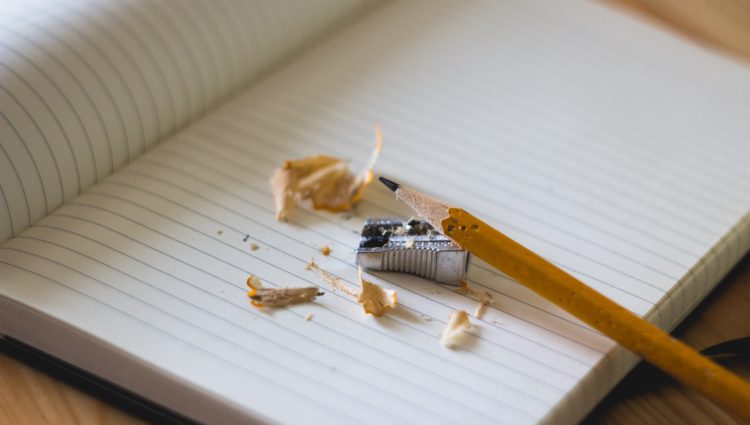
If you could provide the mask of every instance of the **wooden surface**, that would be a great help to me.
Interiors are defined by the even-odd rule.
[[[0,352],[0,424],[101,424],[122,425],[141,424],[145,422],[67,384],[30,367]],[[586,425],[603,424],[609,425],[632,424],[736,424],[740,423],[701,397],[678,386],[647,366],[641,364],[609,395],[585,421]],[[605,0],[608,4],[685,36],[699,43],[719,49],[750,62],[750,0]],[[699,349],[730,339],[750,336],[750,256],[747,256],[704,303],[675,331],[678,337]],[[726,365],[744,377],[750,379],[750,361],[744,359]]]

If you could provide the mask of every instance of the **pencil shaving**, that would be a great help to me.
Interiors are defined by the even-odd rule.
[[[260,288],[262,288],[262,282],[260,278],[258,276],[254,275],[250,275],[247,280],[246,284],[251,291],[256,290]],[[248,296],[250,296],[250,293],[248,293]]]
[[[486,311],[487,307],[493,303],[494,299],[492,295],[488,291],[481,292],[477,291],[470,287],[466,281],[463,281],[460,287],[456,288],[455,292],[478,301],[478,303],[475,309],[474,315],[477,319],[481,319]]]
[[[277,169],[271,179],[271,186],[274,197],[277,220],[284,220],[294,208],[298,200],[311,200],[313,208],[336,212],[348,210],[362,197],[364,190],[373,179],[373,169],[382,148],[382,136],[379,126],[376,130],[376,144],[366,168],[356,175],[349,170],[347,161],[332,156],[318,155],[296,160],[287,160],[282,167]]]
[[[470,289],[468,285],[468,282],[464,280],[458,288],[454,289],[454,292],[458,293],[462,295],[466,295],[469,293]]]
[[[338,290],[351,296],[356,298],[359,295],[356,292],[343,283],[342,283],[340,278],[324,270],[316,263],[314,259],[310,259],[312,260],[306,265],[306,269],[315,272],[322,280],[330,285],[333,290]]]
[[[387,290],[374,283],[364,279],[362,268],[358,267],[358,275],[362,289],[357,301],[363,306],[365,313],[378,317],[381,316],[387,311],[395,307],[397,302],[396,292],[392,290]]]
[[[492,295],[486,291],[480,295],[479,301],[474,314],[476,318],[481,320],[488,306],[491,305],[494,300]]]
[[[452,313],[445,328],[442,332],[440,341],[442,345],[448,348],[455,348],[464,334],[471,326],[468,313],[463,310],[459,310]]]
[[[253,306],[260,308],[266,307],[273,308],[283,307],[288,305],[314,301],[317,296],[325,295],[316,287],[272,288],[264,288],[260,279],[256,275],[251,275],[247,280],[247,285],[250,290],[247,294],[250,299]]]
[[[460,287],[454,289],[454,292],[461,294],[473,299],[479,300],[483,299],[484,295],[478,291],[475,290],[469,286],[468,282],[463,281]]]

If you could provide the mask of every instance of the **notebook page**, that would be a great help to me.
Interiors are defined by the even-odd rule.
[[[441,348],[437,336],[452,310],[474,310],[477,301],[414,276],[384,273],[373,274],[374,282],[398,291],[399,308],[380,319],[365,316],[354,300],[329,288],[304,267],[311,257],[352,286],[357,285],[353,251],[364,218],[408,215],[387,190],[372,186],[352,217],[299,209],[286,224],[275,222],[267,177],[286,159],[324,152],[349,158],[362,167],[372,148],[372,123],[382,123],[386,143],[377,172],[463,206],[635,312],[653,317],[670,308],[661,325],[671,327],[702,294],[698,283],[710,288],[746,249],[747,152],[742,142],[748,136],[747,69],[594,5],[571,2],[556,10],[531,2],[455,4],[392,4],[378,11],[77,198],[0,248],[0,273],[4,294],[56,317],[206,391],[226,403],[281,422],[444,423],[576,423],[635,361],[600,335],[476,259],[469,266],[469,285],[492,293],[496,301],[457,351]],[[313,303],[267,313],[248,306],[243,282],[251,272],[270,286],[318,285],[325,294]],[[318,254],[324,244],[334,248],[329,258]]]
[[[0,6],[0,132],[0,183],[2,219],[0,223],[0,242],[8,239],[154,145],[212,109],[339,20],[362,8],[361,1],[320,0],[301,2],[258,2],[220,1],[209,4],[201,1],[133,1],[109,2],[94,0],[23,1],[3,2]]]

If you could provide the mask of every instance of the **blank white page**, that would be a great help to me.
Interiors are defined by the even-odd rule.
[[[454,351],[441,347],[437,336],[454,309],[474,310],[477,301],[415,276],[375,272],[373,281],[398,292],[399,308],[381,318],[366,317],[354,299],[332,290],[304,266],[311,258],[349,284],[357,286],[354,250],[365,217],[410,215],[383,187],[370,187],[353,216],[298,209],[287,223],[275,222],[268,178],[287,159],[322,153],[352,158],[354,169],[364,164],[372,148],[374,123],[381,123],[386,141],[376,172],[464,207],[621,304],[671,329],[748,249],[747,202],[749,190],[750,70],[593,3],[509,2],[421,2],[388,4],[331,38],[228,104],[73,200],[0,248],[0,277],[4,296],[31,306],[160,369],[186,384],[206,390],[205,396],[274,421],[294,423],[576,423],[634,364],[636,359],[584,325],[480,261],[471,261],[467,282],[474,289],[491,292],[496,301],[481,320],[473,318],[470,338]],[[249,306],[244,285],[249,274],[256,274],[269,286],[318,285],[325,294],[313,303],[265,312]],[[170,403],[151,395],[179,411],[191,412],[190,402]],[[324,244],[334,249],[328,258],[318,254]],[[65,360],[85,364],[84,355]]]

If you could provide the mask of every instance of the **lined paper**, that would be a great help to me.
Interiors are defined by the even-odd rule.
[[[0,241],[4,241],[140,155],[242,89],[333,24],[361,8],[361,2],[326,0],[299,2],[248,2],[225,0],[208,4],[201,1],[138,1],[111,2],[95,0],[24,1],[4,2],[0,8],[0,134],[2,138],[2,160]]]
[[[668,329],[674,326],[748,249],[748,126],[750,70],[590,3],[572,2],[557,7],[534,2],[446,2],[440,5],[394,3],[376,10],[104,180],[0,247],[0,277],[3,296],[27,304],[207,392],[205,396],[269,420],[292,423],[575,423],[635,364],[635,358],[601,335],[477,259],[471,260],[468,285],[491,293],[496,300],[457,351],[439,346],[438,335],[453,310],[475,311],[476,300],[415,276],[381,272],[371,276],[376,283],[398,292],[399,308],[381,318],[366,317],[355,300],[331,289],[304,266],[312,259],[353,287],[358,286],[353,251],[365,218],[410,215],[385,188],[371,186],[352,215],[298,209],[285,224],[275,221],[268,177],[284,160],[322,153],[351,158],[353,169],[364,164],[372,148],[374,123],[381,123],[386,141],[376,172],[462,206],[628,308]],[[249,305],[244,284],[249,274],[258,275],[267,286],[317,285],[325,294],[313,303],[263,312]],[[199,415],[187,401],[168,407]],[[318,252],[326,244],[334,249],[328,258]]]

